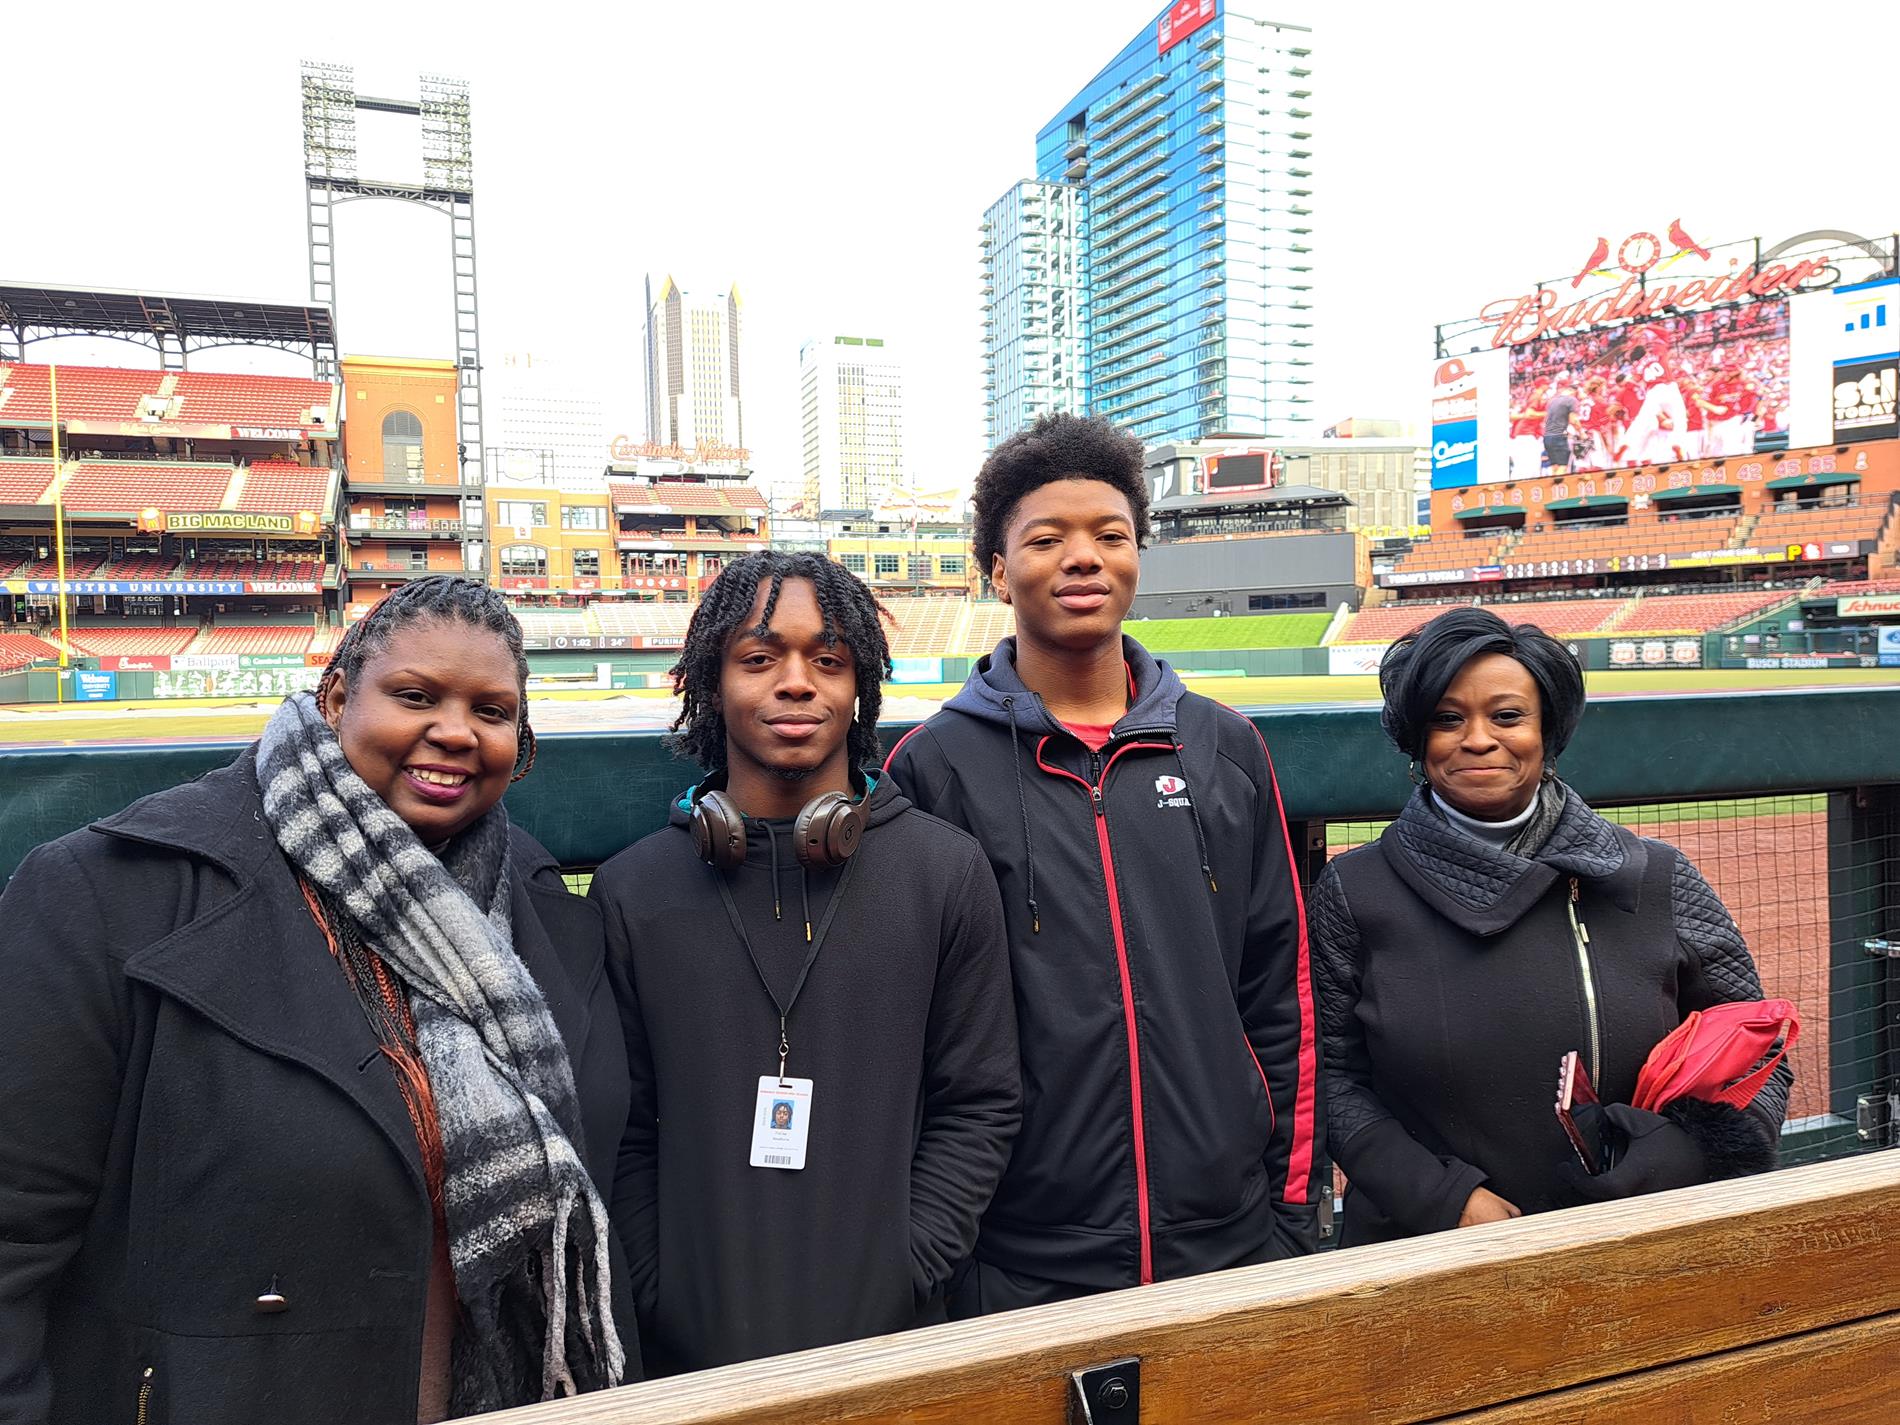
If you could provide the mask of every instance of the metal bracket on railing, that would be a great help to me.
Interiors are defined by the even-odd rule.
[[[1857,1137],[1860,1141],[1884,1147],[1893,1146],[1900,1131],[1900,1094],[1875,1094],[1860,1095],[1856,1103],[1856,1125]]]
[[[1102,1365],[1074,1371],[1069,1375],[1067,1425],[1137,1425],[1140,1417],[1140,1358],[1128,1357]]]

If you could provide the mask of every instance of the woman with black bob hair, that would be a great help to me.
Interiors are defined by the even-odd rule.
[[[1391,647],[1381,667],[1384,730],[1410,761],[1415,794],[1377,841],[1332,860],[1315,884],[1309,912],[1321,1022],[1330,1151],[1350,1182],[1341,1244],[1363,1244],[1739,1175],[1772,1167],[1792,1075],[1784,1062],[1747,1110],[1680,1098],[1659,1115],[1628,1106],[1648,1051],[1695,1009],[1762,997],[1757,971],[1734,921],[1695,867],[1672,845],[1639,837],[1592,811],[1555,771],[1585,708],[1582,672],[1569,650],[1534,625],[1510,625],[1486,608],[1459,607],[1440,615]],[[1607,1172],[1586,1175],[1553,1111],[1559,1059],[1574,1049],[1607,1106],[1594,1122],[1615,1155]]]
[[[346,633],[314,693],[293,694],[235,762],[33,851],[0,898],[0,1222],[0,1418],[77,1425],[136,1420],[145,1425],[438,1421],[619,1384],[637,1357],[623,1261],[604,1206],[630,1095],[624,1048],[603,967],[604,929],[597,909],[566,891],[548,854],[510,821],[501,796],[533,763],[521,628],[497,592],[471,579],[436,575],[404,585]]]

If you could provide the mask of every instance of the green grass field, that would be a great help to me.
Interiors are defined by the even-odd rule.
[[[1214,649],[1231,650],[1318,646],[1331,618],[1329,613],[1252,615],[1228,618],[1195,618],[1144,620],[1129,624],[1129,632],[1150,650],[1159,653]]]
[[[249,739],[261,729],[274,705],[256,701],[200,700],[184,702],[0,706],[0,746],[79,746],[123,742],[160,742]],[[1589,674],[1588,685],[1592,697],[1627,695],[1900,684],[1900,676],[1890,669],[1850,670],[1615,670]],[[609,731],[656,725],[670,718],[670,695],[649,690],[626,692],[560,692],[535,694],[533,704],[536,727],[549,731]],[[1377,681],[1373,676],[1260,678],[1189,676],[1189,687],[1234,707],[1344,704],[1378,700]],[[887,685],[887,717],[908,721],[954,694],[958,685]]]

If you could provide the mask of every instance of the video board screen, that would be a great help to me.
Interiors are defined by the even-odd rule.
[[[1790,363],[1788,304],[1784,299],[1699,311],[1525,343],[1511,349],[1509,381],[1509,474],[1512,479],[1537,478],[1567,455],[1567,471],[1589,471],[1753,453],[1759,444],[1778,447],[1786,442]]]
[[[1269,457],[1265,452],[1226,455],[1210,459],[1208,463],[1207,486],[1209,490],[1263,487],[1269,483],[1268,465]]]

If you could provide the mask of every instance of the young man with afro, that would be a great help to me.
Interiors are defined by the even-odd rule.
[[[1023,1126],[967,1267],[952,1292],[952,1315],[974,1315],[1310,1252],[1316,1248],[1318,1118],[1316,1032],[1301,893],[1266,744],[1246,718],[1186,689],[1176,674],[1123,631],[1149,526],[1142,444],[1104,420],[1050,414],[993,450],[975,483],[975,555],[1017,624],[941,711],[901,740],[885,767],[916,805],[970,831],[982,843],[1004,893],[1026,1090]]]
[[[880,682],[891,670],[878,602],[859,580],[820,554],[753,553],[726,565],[694,614],[673,679],[683,699],[675,743],[710,774],[673,803],[669,824],[605,863],[590,892],[606,914],[609,970],[621,1005],[633,1099],[615,1182],[613,1214],[627,1251],[649,1374],[699,1369],[943,1321],[949,1277],[968,1255],[1020,1118],[1020,1085],[1007,946],[997,886],[981,849],[968,834],[916,810],[876,768]]]

